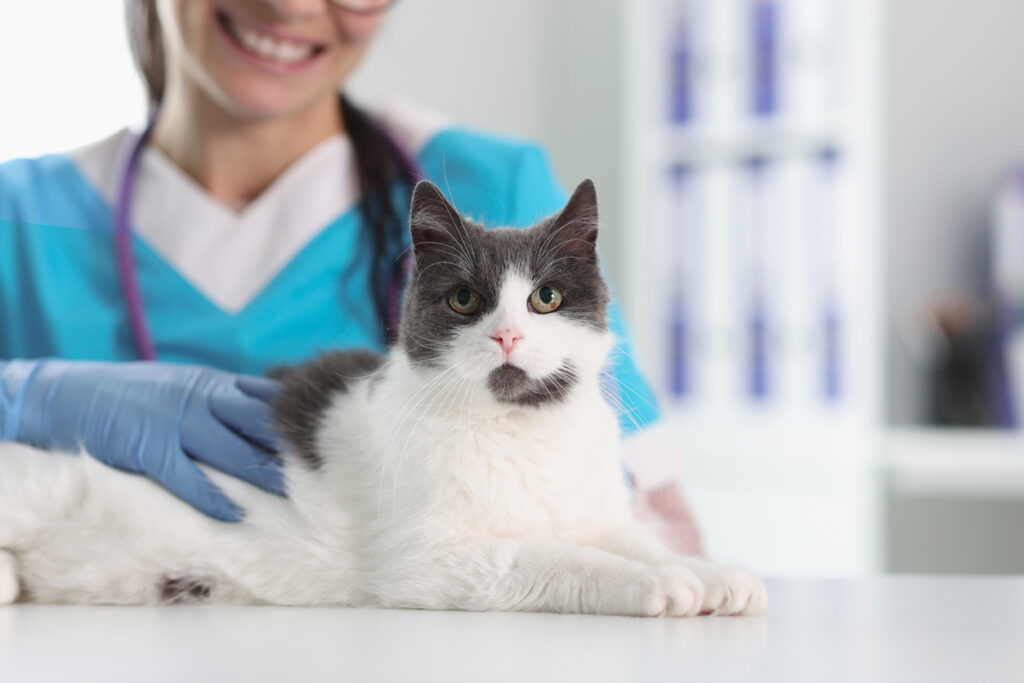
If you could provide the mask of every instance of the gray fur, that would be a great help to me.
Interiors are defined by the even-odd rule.
[[[564,316],[599,330],[607,329],[608,288],[601,276],[595,248],[598,222],[596,192],[591,180],[585,180],[578,187],[563,210],[526,229],[500,228],[488,229],[458,214],[436,186],[425,180],[418,184],[413,195],[410,222],[414,252],[414,263],[404,304],[399,340],[413,361],[426,365],[436,365],[442,355],[445,344],[462,327],[476,324],[488,309],[488,302],[496,299],[506,272],[514,268],[532,277],[537,284],[551,284],[562,291],[564,299],[559,309],[550,315]],[[448,293],[459,284],[469,287],[481,295],[483,302],[478,312],[467,316],[453,311],[447,301]]]
[[[181,577],[164,577],[158,586],[161,602],[168,604],[193,604],[202,602],[209,599],[212,591],[209,583],[202,579],[190,576]]]
[[[272,374],[283,381],[283,387],[274,399],[272,405],[277,429],[311,468],[318,469],[323,465],[323,460],[317,449],[315,439],[324,413],[335,396],[346,391],[351,382],[373,374],[383,363],[383,356],[367,350],[326,352],[312,362],[284,370],[277,370]]]
[[[491,372],[488,378],[488,387],[497,399],[502,401],[525,407],[531,407],[563,401],[579,378],[572,364],[567,360],[557,371],[539,380],[530,379],[522,369],[507,363],[500,366]]]

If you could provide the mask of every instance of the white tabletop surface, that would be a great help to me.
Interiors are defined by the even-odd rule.
[[[815,580],[768,581],[771,604],[767,616],[750,618],[651,619],[542,614],[246,607],[178,607],[144,608],[35,606],[0,607],[0,681],[101,681],[105,683],[175,681],[474,681],[776,681],[1024,681],[1024,578],[945,578],[891,577],[859,581]]]

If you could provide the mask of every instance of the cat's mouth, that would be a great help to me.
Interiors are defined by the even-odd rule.
[[[578,376],[572,363],[566,359],[556,371],[540,379],[531,379],[524,370],[507,362],[496,368],[489,374],[487,382],[488,388],[499,401],[516,405],[533,407],[563,401],[578,381]]]

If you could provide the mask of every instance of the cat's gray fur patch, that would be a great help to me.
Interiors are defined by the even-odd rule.
[[[211,585],[205,580],[191,576],[171,577],[162,578],[158,586],[160,601],[166,604],[193,604],[202,602],[208,599],[212,593]]]
[[[530,379],[521,368],[506,363],[493,370],[488,377],[488,387],[494,396],[504,402],[522,406],[534,407],[550,403],[562,402],[578,381],[578,376],[573,365],[566,360],[557,371],[539,380]]]
[[[338,393],[345,392],[353,381],[369,376],[379,369],[384,361],[384,356],[367,350],[325,352],[314,361],[285,370],[275,371],[275,376],[283,382],[282,388],[272,402],[276,428],[289,442],[297,454],[313,469],[318,469],[324,464],[315,441],[325,411]]]
[[[447,342],[462,328],[476,324],[487,311],[489,302],[496,300],[505,274],[513,268],[541,284],[551,284],[562,291],[565,301],[556,312],[548,314],[563,316],[602,331],[607,329],[608,288],[601,275],[595,248],[598,221],[596,193],[592,181],[585,180],[576,190],[562,211],[525,229],[503,228],[488,229],[460,215],[430,181],[421,181],[414,190],[410,222],[415,258],[404,303],[399,339],[413,361],[425,365],[437,365],[444,354]],[[474,315],[463,315],[453,311],[447,301],[449,292],[456,286],[466,286],[478,292],[484,302]]]

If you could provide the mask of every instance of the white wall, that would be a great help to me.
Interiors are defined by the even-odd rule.
[[[601,240],[603,252],[614,277],[620,272],[620,258],[615,249],[621,227],[621,82],[623,65],[621,19],[625,0],[424,0],[400,2],[371,52],[350,85],[354,95],[372,103],[399,94],[417,99],[471,126],[526,137],[543,143],[550,153],[560,180],[569,189],[585,177],[593,178],[598,187],[605,227]]]
[[[0,161],[71,149],[101,138],[123,126],[141,124],[145,115],[145,97],[143,87],[133,68],[124,29],[123,4],[120,0],[48,0],[39,3],[4,0],[0,4]]]

